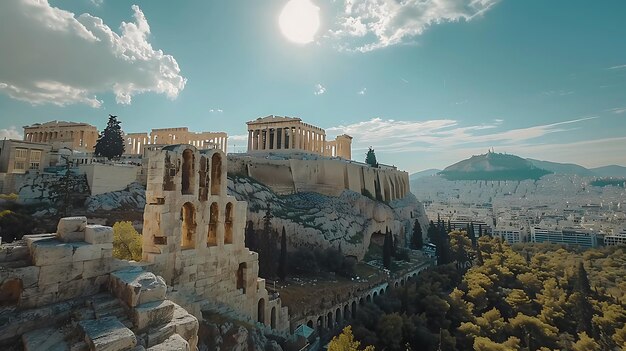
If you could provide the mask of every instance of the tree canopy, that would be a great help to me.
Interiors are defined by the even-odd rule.
[[[365,163],[373,167],[378,167],[378,164],[374,150],[372,147],[369,147],[368,151],[366,155]]]
[[[108,159],[118,158],[125,152],[125,145],[123,137],[123,133],[120,126],[121,122],[117,120],[117,116],[109,115],[109,119],[107,125],[101,134],[100,134],[95,146],[94,155],[105,157]]]

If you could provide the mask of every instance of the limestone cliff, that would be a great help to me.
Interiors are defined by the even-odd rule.
[[[399,240],[399,247],[409,240],[415,219],[419,219],[425,234],[427,220],[420,202],[410,193],[403,198],[386,203],[374,200],[353,191],[346,190],[336,197],[310,192],[279,196],[266,186],[248,177],[233,176],[229,177],[228,192],[239,200],[248,202],[248,220],[253,222],[255,229],[261,228],[268,204],[273,217],[271,221],[272,227],[278,231],[285,227],[288,237],[288,244],[291,248],[304,247],[339,247],[340,243],[343,254],[356,256],[360,261],[367,252],[372,234],[379,232],[384,233],[388,227]]]

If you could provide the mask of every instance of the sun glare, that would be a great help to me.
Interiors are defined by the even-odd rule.
[[[320,24],[319,17],[319,8],[309,0],[290,0],[283,9],[279,17],[279,25],[284,36],[291,41],[302,44],[306,44],[312,42]]]

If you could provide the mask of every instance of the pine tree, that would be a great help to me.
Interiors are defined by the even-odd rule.
[[[440,265],[446,264],[451,262],[449,243],[449,237],[447,232],[444,227],[441,221],[438,227],[438,235],[439,237],[436,244],[437,248],[437,264]]]
[[[117,116],[109,115],[109,119],[107,126],[99,136],[95,146],[94,155],[106,157],[107,159],[118,158],[124,153],[125,149],[123,134],[120,125],[121,122],[117,121]]]
[[[436,244],[438,236],[438,232],[436,227],[433,221],[431,220],[429,224],[429,226],[427,230],[427,236],[429,240],[430,243]]]
[[[281,241],[280,253],[278,271],[278,275],[281,280],[285,280],[285,279],[287,275],[287,244],[285,227],[283,226],[282,230]]]
[[[473,223],[472,222],[469,226],[468,224],[467,233],[469,238],[472,243],[472,247],[476,247],[477,243],[477,239],[475,234],[474,229]]]
[[[245,230],[245,236],[244,240],[245,244],[246,247],[253,251],[257,251],[258,249],[256,244],[254,227],[252,221],[248,221]]]
[[[418,219],[415,219],[413,231],[412,242],[413,249],[419,250],[422,249],[423,245],[422,229]]]
[[[271,222],[272,216],[269,203],[267,207],[265,216],[263,218],[263,227],[262,236],[260,242],[258,242],[259,264],[259,275],[265,277],[271,277],[269,276],[275,272],[272,268],[272,258],[276,256],[273,255],[274,247],[273,235],[271,227]]]
[[[370,146],[366,155],[365,163],[373,167],[378,167],[378,162],[377,162],[375,153],[373,148]]]
[[[387,229],[385,234],[383,248],[383,266],[388,269],[390,269],[391,265],[392,247],[392,239],[391,234],[388,229]]]
[[[448,233],[452,232],[451,222],[450,219],[448,219],[447,224],[447,231]]]

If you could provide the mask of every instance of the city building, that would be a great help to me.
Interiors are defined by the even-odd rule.
[[[516,243],[523,242],[527,242],[527,234],[524,228],[513,227],[505,226],[497,226],[493,232],[493,236],[498,237],[503,240],[511,244]]]
[[[604,236],[604,245],[608,246],[621,245],[626,245],[626,227],[625,227],[620,230],[616,229],[613,232],[613,234],[607,235]]]
[[[66,147],[75,150],[88,151],[92,151],[98,138],[98,131],[96,127],[86,123],[58,121],[55,120],[41,124],[37,123],[23,127],[24,131],[24,141],[49,144],[56,150]]]
[[[255,119],[257,120],[247,122],[248,128],[248,153],[260,152],[279,151],[283,152],[292,151],[297,151],[347,159],[351,159],[351,149],[352,137],[344,134],[336,137],[335,141],[327,141],[325,130],[307,123],[302,122],[301,118],[290,117],[270,116]]]
[[[597,237],[596,233],[580,228],[564,228],[560,229],[556,227],[538,227],[536,226],[531,228],[531,242],[541,243],[545,242],[562,244],[574,246],[579,246],[585,248],[592,248],[597,246]]]
[[[133,155],[142,154],[144,146],[149,145],[162,145],[185,144],[189,144],[200,149],[213,149],[217,148],[227,153],[227,141],[228,137],[225,132],[190,132],[187,127],[177,127],[175,128],[170,128],[152,129],[150,133],[129,133],[125,135],[126,146],[125,153]]]
[[[44,168],[48,166],[49,160],[49,155],[52,147],[50,145],[43,143],[5,139],[0,141],[0,173],[17,174],[23,174],[29,171],[34,171],[41,172]]]

